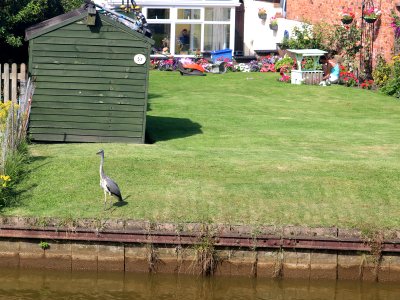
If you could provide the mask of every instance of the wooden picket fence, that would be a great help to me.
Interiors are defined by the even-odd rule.
[[[0,64],[0,102],[5,102],[10,101],[17,102],[18,97],[22,96],[25,92],[26,83],[27,77],[26,65],[23,63],[18,66],[18,65],[14,63],[10,65],[7,63],[3,64]]]

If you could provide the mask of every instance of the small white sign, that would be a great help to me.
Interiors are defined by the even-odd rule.
[[[145,55],[141,54],[136,54],[134,57],[134,61],[135,63],[140,65],[145,64],[146,60],[146,59]]]

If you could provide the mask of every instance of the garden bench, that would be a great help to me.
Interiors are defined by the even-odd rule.
[[[294,54],[296,58],[298,70],[291,70],[291,83],[294,84],[319,84],[322,80],[323,76],[323,72],[321,70],[317,70],[317,68],[320,57],[328,52],[322,50],[316,49],[288,49],[288,51]],[[312,57],[314,64],[312,70],[302,70],[302,66],[301,63],[304,57]]]

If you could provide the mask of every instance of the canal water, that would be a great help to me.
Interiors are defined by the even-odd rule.
[[[167,299],[185,299],[226,300],[230,299],[263,300],[315,300],[319,299],[336,300],[400,300],[400,285],[353,281],[341,281],[277,280],[242,277],[222,277],[204,278],[196,276],[177,275],[114,273],[78,273],[47,271],[15,270],[0,269],[0,299],[18,300],[33,299],[105,299],[109,300],[124,299],[150,299],[154,300]]]

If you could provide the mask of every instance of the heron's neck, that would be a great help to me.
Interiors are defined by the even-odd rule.
[[[104,156],[102,153],[101,157],[100,168],[100,176],[101,178],[104,177],[104,172],[103,168],[104,160]]]

